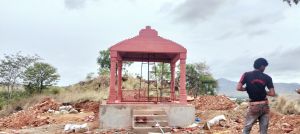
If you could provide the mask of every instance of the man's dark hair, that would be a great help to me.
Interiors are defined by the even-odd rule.
[[[266,59],[262,58],[259,58],[255,60],[254,64],[254,68],[257,69],[258,69],[262,66],[268,66],[268,63]]]

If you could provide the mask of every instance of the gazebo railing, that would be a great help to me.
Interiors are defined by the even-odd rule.
[[[170,97],[160,96],[158,90],[150,90],[149,93],[150,93],[148,97],[148,91],[143,89],[139,89],[141,90],[122,90],[122,102],[170,102],[171,100],[171,98]]]

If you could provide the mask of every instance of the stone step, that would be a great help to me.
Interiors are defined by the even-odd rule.
[[[133,129],[134,133],[141,134],[147,134],[152,132],[153,133],[162,133],[162,131],[160,130],[162,129],[164,133],[169,132],[171,132],[171,128],[169,127],[161,127],[161,129],[159,128],[157,127],[134,127]]]
[[[168,116],[166,112],[162,109],[147,109],[139,108],[133,110],[132,121],[133,121],[132,124],[134,132],[137,133],[142,134],[146,134],[150,132],[157,133],[162,133],[161,129],[165,132],[170,132],[171,130],[168,126]],[[156,126],[157,122],[159,124],[160,128]]]
[[[149,120],[149,121],[156,120],[168,120],[168,116],[166,115],[133,115],[133,121],[137,121],[142,120],[145,122]]]
[[[156,126],[157,123],[160,123],[158,124],[162,127],[167,127],[168,125],[168,121],[164,120],[156,120],[154,121],[153,119],[152,121],[142,122],[136,121],[133,123],[133,127],[151,127]]]

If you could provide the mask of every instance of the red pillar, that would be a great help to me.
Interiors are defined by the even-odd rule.
[[[180,103],[185,104],[187,103],[186,87],[186,59],[180,59],[180,93],[179,91],[180,99]]]
[[[118,61],[118,92],[117,101],[118,99],[120,103],[121,102],[122,96],[122,90],[121,92],[122,88],[122,61]]]
[[[116,78],[115,80],[116,68],[117,59],[113,57],[111,57],[111,61],[110,65],[111,63],[110,70],[110,87],[109,98],[108,103],[115,103],[116,97],[115,82]]]
[[[171,65],[171,86],[170,84],[171,90],[171,99],[172,101],[176,100],[175,96],[176,98],[175,93],[175,70],[176,62],[172,62]]]

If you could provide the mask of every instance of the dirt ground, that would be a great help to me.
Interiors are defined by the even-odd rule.
[[[79,102],[71,105],[80,112],[76,114],[55,114],[46,112],[50,109],[56,110],[63,104],[49,98],[46,98],[29,109],[20,111],[9,116],[0,119],[0,134],[10,133],[33,134],[31,133],[46,134],[55,134],[64,133],[64,126],[67,124],[82,124],[87,123],[89,130],[85,133],[99,133],[108,134],[121,133],[119,134],[134,133],[129,130],[121,129],[123,130],[118,130],[102,131],[98,129],[99,123],[99,117],[98,115],[100,102],[86,101]],[[242,131],[245,116],[248,104],[246,102],[239,105],[224,96],[202,96],[188,103],[195,105],[196,109],[196,117],[201,119],[200,123],[196,127],[188,128],[173,128],[171,132],[177,134],[188,133],[197,134],[201,133],[214,134],[240,134]],[[269,134],[280,134],[287,133],[296,134],[300,132],[300,115],[283,115],[273,110],[269,113],[271,118],[269,126]],[[210,130],[204,130],[202,127],[206,122],[218,115],[225,115],[227,120],[222,124],[213,126]],[[258,124],[255,124],[252,130],[252,134],[258,133]]]

